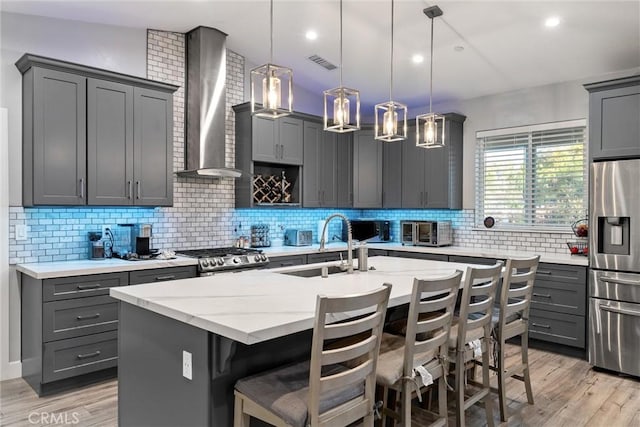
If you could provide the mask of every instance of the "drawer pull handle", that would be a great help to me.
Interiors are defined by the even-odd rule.
[[[604,311],[612,312],[613,313],[631,315],[631,316],[640,317],[640,312],[638,311],[622,309],[604,305],[601,305],[600,308]]]
[[[77,288],[79,290],[83,290],[96,289],[101,287],[101,284],[93,284],[89,285],[78,285]]]
[[[281,262],[280,265],[282,267],[293,266],[296,264],[293,262]]]
[[[96,352],[85,354],[78,354],[77,357],[79,359],[83,359],[95,357],[99,356],[101,353],[99,350],[95,351]]]
[[[86,316],[80,315],[77,316],[77,320],[79,321],[91,319],[95,319],[100,317],[100,313],[94,313],[96,314]]]
[[[551,326],[549,325],[544,324],[532,323],[532,326],[537,327],[539,327],[547,329],[551,329]]]
[[[175,275],[169,275],[165,276],[158,276],[154,279],[157,281],[162,281],[173,280],[175,279]]]
[[[616,284],[629,285],[636,285],[640,286],[640,282],[636,281],[622,279],[606,276],[602,276],[601,278],[600,276],[600,281],[608,283]]]
[[[534,298],[535,297],[550,298],[551,298],[551,295],[549,294],[545,294],[533,293]]]
[[[537,274],[546,275],[551,275],[552,273],[551,271],[539,270],[537,270]]]

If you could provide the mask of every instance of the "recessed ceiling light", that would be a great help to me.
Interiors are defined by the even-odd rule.
[[[416,64],[419,64],[423,62],[424,60],[424,59],[423,55],[419,54],[414,54],[412,57],[412,62]]]
[[[550,16],[552,17],[548,17],[545,21],[545,26],[550,28],[558,26],[560,22],[560,18],[556,16]]]
[[[305,35],[305,37],[309,40],[316,40],[318,37],[318,35],[316,31],[314,30],[308,30]]]

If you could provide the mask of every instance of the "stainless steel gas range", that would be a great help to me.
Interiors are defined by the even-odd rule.
[[[198,259],[198,276],[209,276],[221,271],[258,268],[266,266],[269,262],[267,255],[256,249],[229,247],[223,248],[216,248],[192,250],[182,250],[177,252],[177,254]]]

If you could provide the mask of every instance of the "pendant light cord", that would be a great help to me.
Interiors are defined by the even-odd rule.
[[[340,0],[340,30],[339,34],[340,38],[340,83],[339,87],[342,88],[343,86],[343,17],[342,0]]]
[[[270,63],[273,63],[273,0],[271,0],[270,3]]]
[[[389,98],[391,103],[393,100],[392,96],[393,86],[393,70],[394,48],[394,0],[392,0],[391,3],[391,55],[390,78],[390,93]]]
[[[429,113],[432,113],[432,92],[433,70],[433,46],[434,22],[434,18],[431,18],[431,30],[430,53],[430,78],[429,101]]]

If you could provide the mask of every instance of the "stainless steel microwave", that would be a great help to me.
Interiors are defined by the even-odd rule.
[[[390,221],[382,220],[352,220],[350,221],[352,228],[352,236],[354,240],[372,242],[370,243],[387,242],[391,241],[390,228]],[[343,227],[342,232],[342,240],[347,242],[347,231],[346,227]]]
[[[403,245],[426,246],[446,246],[451,245],[453,240],[452,235],[451,221],[401,221],[401,241]]]

